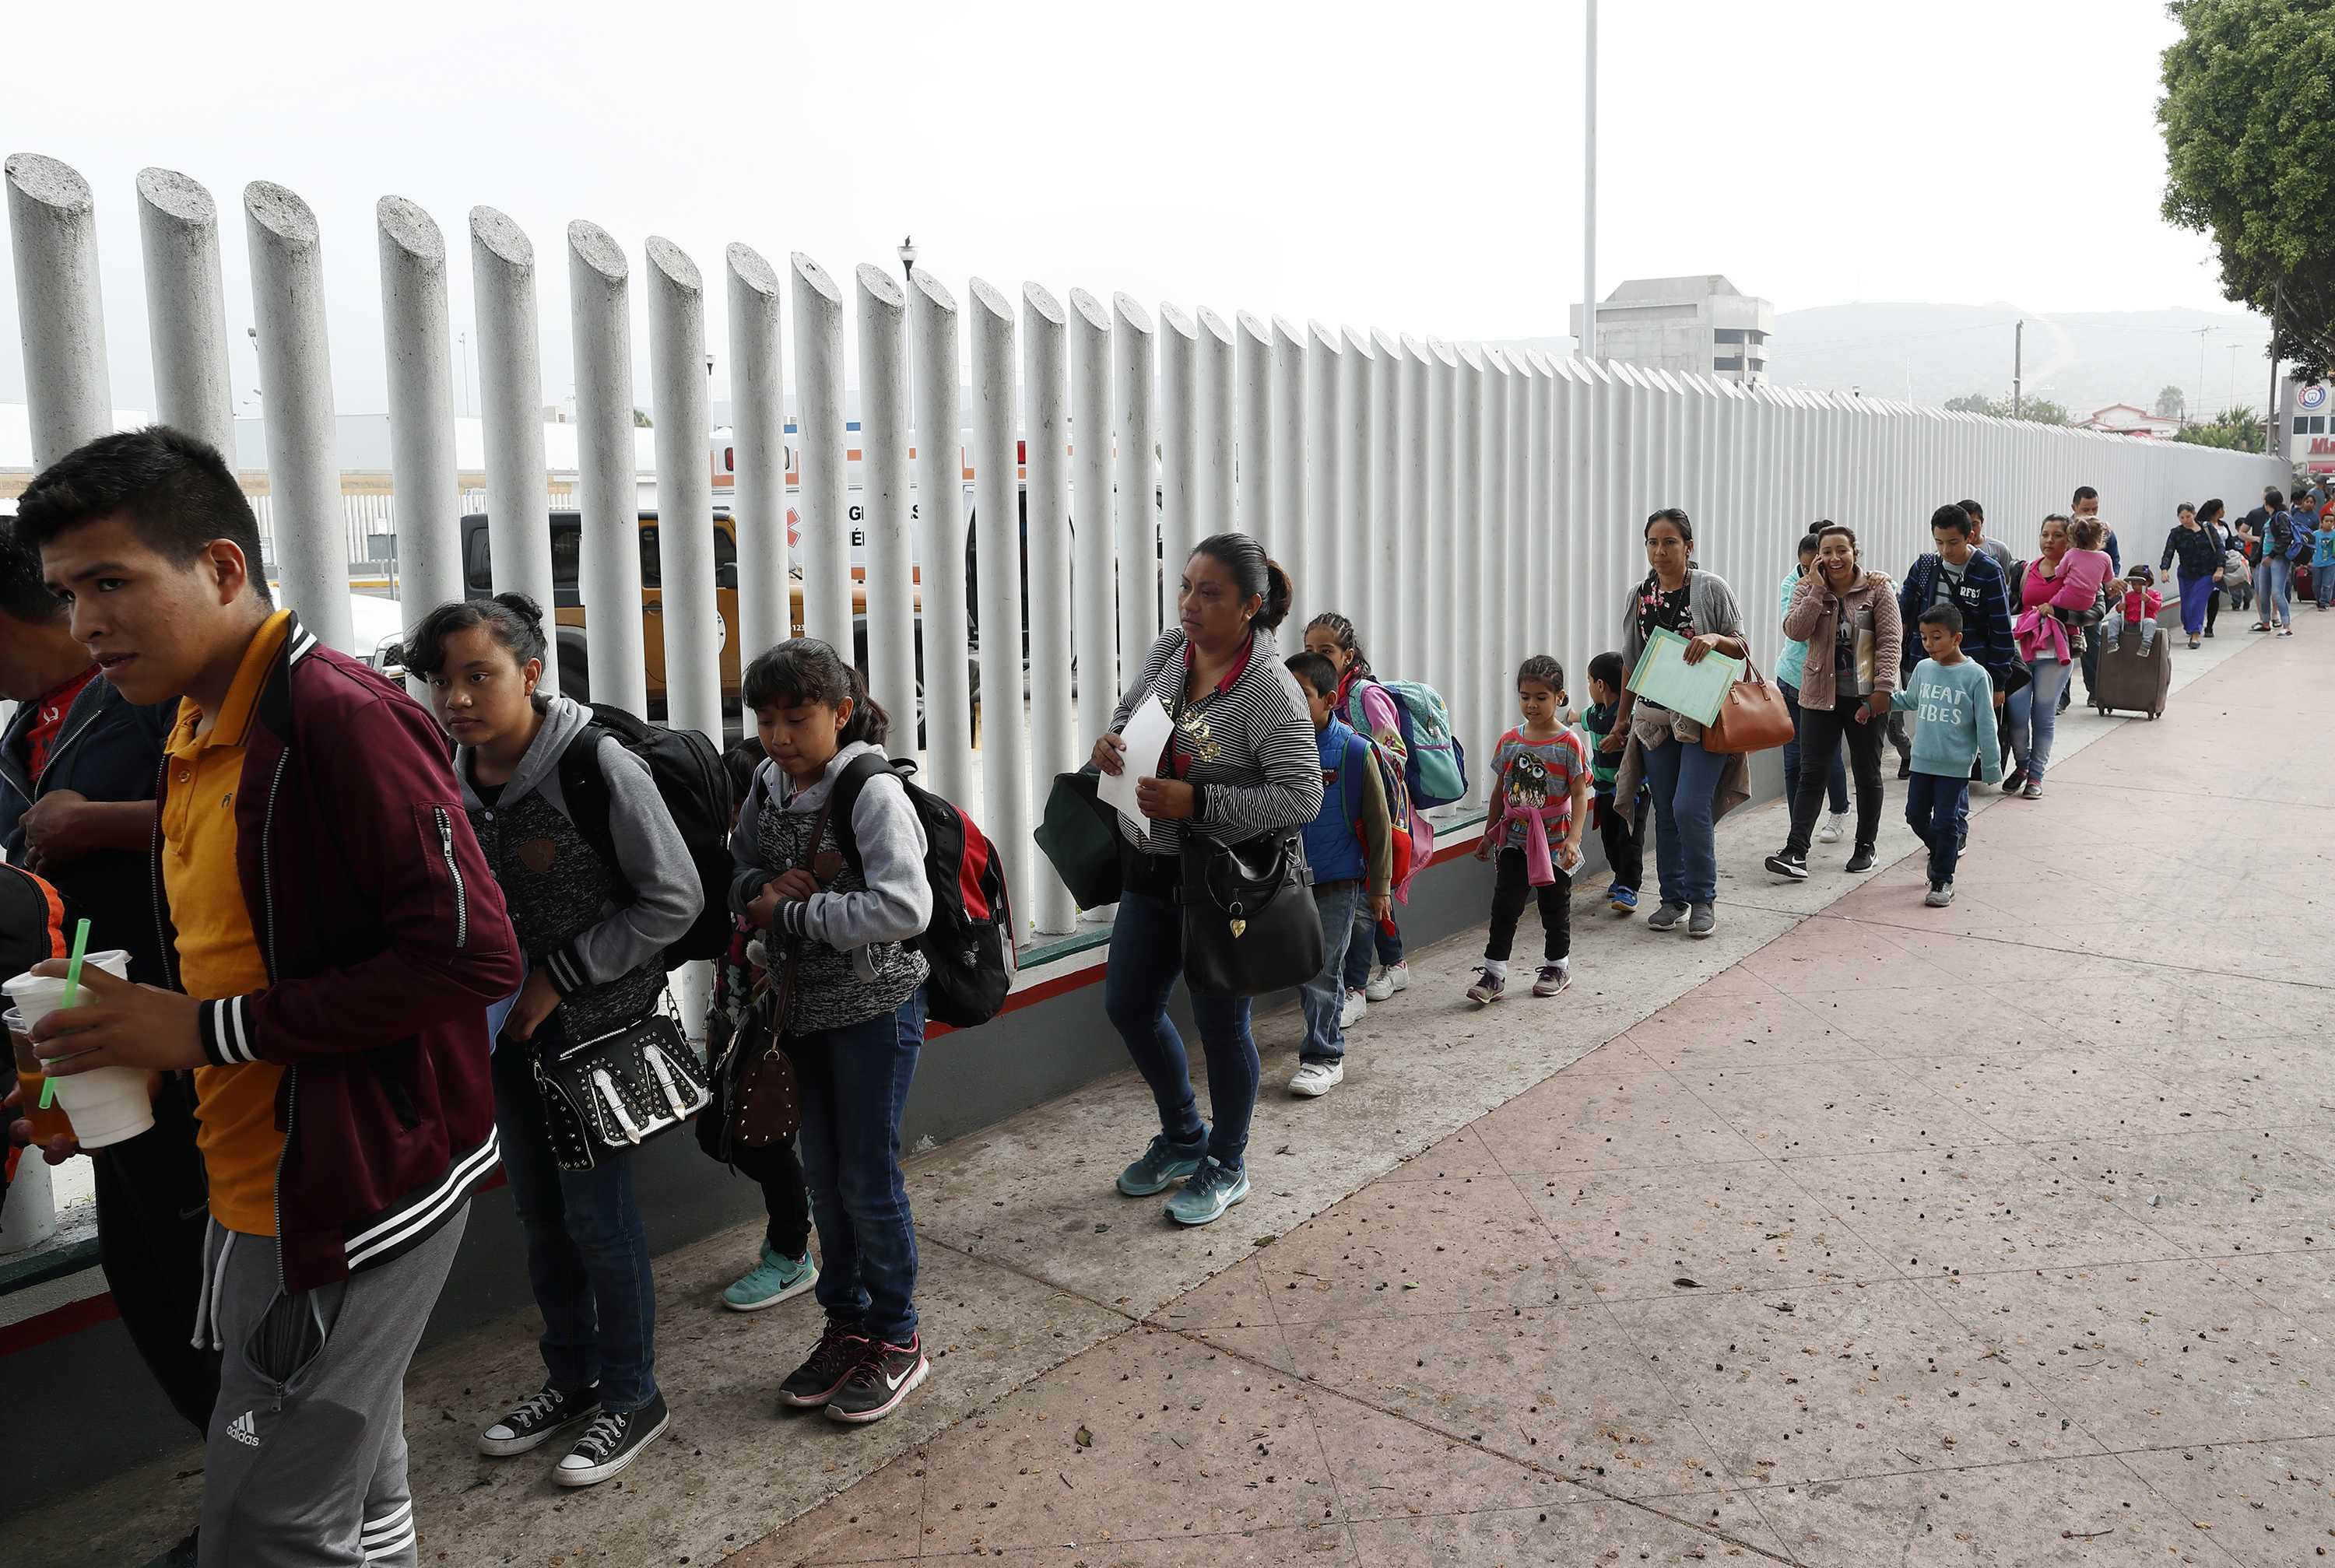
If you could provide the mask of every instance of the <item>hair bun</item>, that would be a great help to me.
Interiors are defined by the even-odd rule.
[[[544,619],[542,609],[537,602],[528,595],[515,591],[494,595],[493,601],[518,615],[538,628],[542,625]]]
[[[1267,587],[1263,605],[1255,619],[1255,623],[1269,631],[1276,630],[1288,616],[1293,597],[1293,587],[1285,571],[1278,562],[1268,557],[1265,563]]]

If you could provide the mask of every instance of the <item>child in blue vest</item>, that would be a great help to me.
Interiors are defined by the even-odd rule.
[[[1520,665],[1516,684],[1524,723],[1502,735],[1493,752],[1490,814],[1476,857],[1498,858],[1487,945],[1480,973],[1466,996],[1481,1006],[1503,996],[1510,952],[1525,903],[1536,891],[1545,930],[1544,959],[1532,991],[1536,997],[1554,997],[1570,985],[1570,876],[1582,864],[1582,837],[1589,805],[1591,766],[1582,737],[1558,720],[1566,702],[1563,666],[1550,655],[1534,655]]]
[[[1626,675],[1620,653],[1608,651],[1594,656],[1587,668],[1591,702],[1581,717],[1587,740],[1594,799],[1594,811],[1613,878],[1606,894],[1610,908],[1624,919],[1636,912],[1638,889],[1642,878],[1646,819],[1652,792],[1642,785],[1636,799],[1625,808],[1615,799],[1620,757],[1602,750],[1602,742],[1613,727]]]
[[[1307,700],[1317,736],[1323,782],[1323,805],[1303,835],[1326,946],[1323,971],[1302,988],[1301,1000],[1306,1028],[1300,1064],[1288,1087],[1298,1097],[1319,1098],[1343,1079],[1344,968],[1348,947],[1365,906],[1374,924],[1390,919],[1393,846],[1385,791],[1373,747],[1336,714],[1338,673],[1332,663],[1315,653],[1290,656],[1285,663]]]

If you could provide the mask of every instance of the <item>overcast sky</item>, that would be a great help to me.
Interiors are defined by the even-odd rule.
[[[1468,339],[1561,335],[1582,286],[1582,0],[1516,5],[1051,4],[564,5],[521,17],[490,0],[346,6],[25,5],[12,15],[0,148],[57,156],[89,179],[98,201],[115,403],[151,407],[132,179],[147,164],[181,169],[220,200],[238,408],[255,379],[240,192],[252,179],[276,179],[305,196],[322,221],[341,412],[384,407],[373,202],[389,192],[420,200],[450,237],[455,326],[470,325],[467,211],[483,202],[515,217],[538,247],[546,402],[571,393],[564,226],[579,216],[609,228],[634,257],[637,402],[648,402],[640,242],[653,232],[682,244],[708,276],[711,346],[722,353],[722,247],[744,239],[782,268],[788,251],[808,251],[848,287],[854,263],[890,266],[903,233],[962,301],[967,276],[1235,309]],[[1755,6],[1710,0],[1607,1],[1601,16],[1600,293],[1628,276],[1716,271],[1785,310],[1852,301],[2011,302],[2034,311],[2224,308],[2206,240],[2163,224],[2156,56],[2174,31],[2156,0],[1969,0],[1947,8],[1815,0]],[[0,397],[22,397],[13,279],[0,281]]]

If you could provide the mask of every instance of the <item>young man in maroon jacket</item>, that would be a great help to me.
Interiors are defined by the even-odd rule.
[[[132,984],[85,972],[86,1005],[44,1019],[34,1040],[60,1074],[109,1066],[194,1070],[210,1215],[199,1331],[223,1351],[220,1393],[208,1426],[199,1560],[203,1568],[415,1564],[417,1551],[402,1427],[402,1378],[458,1247],[470,1196],[497,1166],[485,1008],[519,985],[522,966],[499,893],[471,836],[437,727],[403,692],[271,608],[254,515],[218,451],[192,437],[160,426],[92,440],[37,476],[18,501],[18,533],[40,550],[45,582],[70,604],[73,633],[131,702],[180,700],[158,789],[154,911],[173,989]]]

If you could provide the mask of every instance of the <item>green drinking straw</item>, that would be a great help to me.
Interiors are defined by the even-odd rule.
[[[79,979],[90,934],[90,920],[84,916],[79,921],[69,959],[63,994],[60,1002],[60,1010],[75,1006]],[[39,1108],[45,1110],[52,1108],[55,1084],[53,1076],[44,1074]]]

